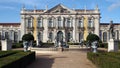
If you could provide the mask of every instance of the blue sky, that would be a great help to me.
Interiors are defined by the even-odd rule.
[[[25,7],[29,9],[34,9],[34,5],[36,5],[37,9],[45,9],[45,7],[47,4],[49,9],[60,3],[64,5],[69,8],[84,9],[85,5],[87,9],[94,9],[96,5],[98,5],[101,13],[101,21],[102,23],[106,23],[107,21],[107,23],[111,20],[113,20],[113,22],[118,23],[120,23],[120,0],[0,0],[0,22],[5,23],[19,23],[20,21],[20,11],[22,7],[23,4],[25,4]]]

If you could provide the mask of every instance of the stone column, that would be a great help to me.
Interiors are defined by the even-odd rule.
[[[43,21],[44,24],[43,25],[44,29],[43,34],[44,35],[43,42],[47,42],[48,40],[48,18],[46,16]]]
[[[101,18],[97,17],[96,16],[94,23],[95,31],[94,31],[96,35],[100,36],[99,35],[99,29],[100,31],[99,26],[100,20],[99,19]]]
[[[72,27],[73,25],[73,39],[76,43],[76,29],[77,25],[76,24],[76,19],[75,21],[76,18],[74,16],[72,23],[73,23]]]
[[[26,22],[25,15],[21,15],[21,28],[20,26],[21,32],[21,36],[20,40],[22,40],[22,36],[26,33]]]

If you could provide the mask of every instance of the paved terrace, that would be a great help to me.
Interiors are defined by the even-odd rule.
[[[36,54],[36,61],[29,65],[27,68],[96,68],[96,66],[90,62],[87,58],[87,50],[81,49],[80,50],[72,51],[66,51],[62,52],[54,51],[38,51],[40,52]]]

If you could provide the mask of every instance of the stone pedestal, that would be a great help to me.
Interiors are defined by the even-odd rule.
[[[9,40],[3,40],[1,41],[2,45],[2,51],[4,51],[11,50],[12,46],[12,42]]]
[[[108,42],[108,52],[117,52],[118,50],[118,40],[110,39]]]

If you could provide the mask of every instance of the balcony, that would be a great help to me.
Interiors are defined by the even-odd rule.
[[[43,25],[42,27],[37,27],[38,30],[44,30],[44,29]]]
[[[27,30],[33,31],[34,29],[34,27],[27,27]]]
[[[78,29],[84,31],[85,28],[83,27],[78,26]]]
[[[66,30],[73,30],[73,27],[65,27]]]
[[[94,31],[96,29],[93,27],[88,26],[88,30],[90,30]]]
[[[62,29],[61,30],[65,28],[62,26],[58,26],[57,30],[58,29]]]
[[[54,29],[56,28],[52,26],[48,26],[48,29]]]

